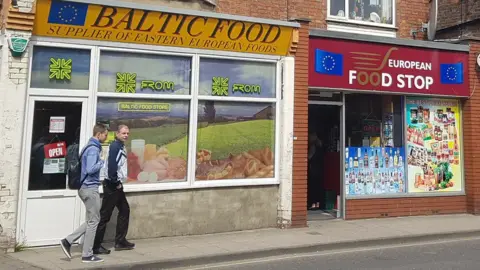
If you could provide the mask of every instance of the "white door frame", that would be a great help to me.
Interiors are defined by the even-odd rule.
[[[30,164],[30,158],[32,145],[33,125],[36,101],[65,102],[82,102],[82,111],[80,137],[80,147],[84,146],[88,138],[86,131],[90,130],[87,125],[89,110],[88,97],[63,97],[41,96],[29,96],[27,100],[25,124],[24,125],[23,149],[22,151],[21,170],[19,190],[18,210],[19,216],[17,220],[17,229],[16,233],[17,243],[27,244],[31,246],[45,245],[44,241],[29,241],[25,233],[27,219],[26,212],[27,199],[31,198],[52,197],[78,197],[77,191],[68,189],[60,190],[28,191]],[[76,207],[71,211],[75,211],[75,217],[74,224],[79,225],[84,219],[84,210],[82,209],[80,200],[77,200]]]

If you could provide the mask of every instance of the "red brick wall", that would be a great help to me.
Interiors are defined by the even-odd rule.
[[[439,5],[438,10],[438,29],[443,29],[456,26],[461,23],[468,22],[480,18],[480,1],[476,0],[438,0]]]
[[[307,172],[308,138],[308,65],[309,61],[308,56],[308,47],[309,33],[308,24],[302,23],[302,27],[299,32],[299,41],[295,59],[295,67],[294,120],[294,134],[295,138],[293,148],[293,164],[292,217],[292,227],[306,226],[307,210]]]
[[[469,71],[470,85],[472,96],[464,102],[463,111],[463,117],[464,157],[467,199],[467,209],[469,213],[480,214],[480,166],[479,162],[480,152],[480,147],[478,143],[478,135],[480,132],[480,93],[478,89],[480,86],[480,73],[476,69],[476,58],[478,53],[480,53],[480,43],[477,41],[471,41],[470,44]]]
[[[385,217],[413,216],[422,215],[442,214],[465,213],[466,211],[466,196],[454,196],[452,197],[434,197],[412,198],[377,199],[369,199],[347,200],[346,205],[346,219],[380,218]]]
[[[310,28],[326,28],[326,21],[325,21],[327,13],[327,0],[288,0],[289,4],[288,14],[290,18],[298,18],[308,19],[312,22],[309,23]]]
[[[219,0],[218,3],[217,12],[229,14],[272,19],[283,20],[287,20],[287,7],[286,5],[287,1],[283,0],[246,0],[242,1],[234,0]]]
[[[413,38],[410,32],[412,28],[413,29],[420,30],[423,23],[428,23],[429,5],[430,0],[417,0],[413,1],[401,0],[397,0],[396,4],[397,6],[396,19],[396,23],[398,28],[397,37],[400,38]],[[418,31],[416,39],[421,40],[425,38],[425,34]]]
[[[311,20],[310,27],[317,28],[326,28],[327,0],[246,0],[242,1],[234,0],[220,0],[216,11],[222,13],[238,15],[264,18],[282,20],[305,19]]]

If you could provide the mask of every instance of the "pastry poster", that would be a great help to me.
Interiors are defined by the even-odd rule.
[[[198,111],[198,120],[196,153],[196,168],[195,175],[197,180],[247,179],[258,178],[274,178],[275,116],[275,105],[270,103],[254,103],[234,102],[200,101]]]
[[[461,167],[462,169],[460,132],[461,128],[460,115],[460,105],[457,100],[420,98],[407,98],[406,102],[407,142],[408,184],[408,188],[409,192],[461,191],[463,182]]]
[[[277,92],[277,65],[271,62],[241,61],[229,59],[202,58],[200,62],[198,91],[200,96],[211,96],[248,99],[252,98],[251,102],[199,100],[197,115],[196,160],[195,177],[196,181],[237,179],[274,178],[275,123],[276,108],[274,102],[258,102],[258,99],[276,98]]]
[[[392,194],[405,192],[405,152],[403,147],[394,148],[376,147],[348,147],[345,152],[345,186],[346,194],[350,196],[359,195]]]

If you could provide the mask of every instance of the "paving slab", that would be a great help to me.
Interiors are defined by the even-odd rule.
[[[32,270],[38,270],[42,268],[40,268],[27,263],[25,261],[18,259],[16,259],[8,255],[4,254],[0,254],[0,269],[19,270],[19,269]]]
[[[414,242],[470,236],[480,236],[480,217],[464,214],[459,215],[447,215],[392,218],[346,221],[342,220],[329,220],[310,222],[307,228],[290,229],[282,230],[276,228],[205,235],[170,237],[154,239],[136,240],[137,249],[130,251],[113,252],[109,255],[103,256],[105,263],[90,265],[82,264],[80,260],[80,247],[73,248],[73,260],[67,260],[59,247],[29,249],[16,253],[8,254],[9,258],[27,265],[44,269],[140,269],[151,268],[162,269],[195,265],[201,265],[226,261],[258,258],[279,255],[292,252],[299,253],[321,251],[373,245]]]

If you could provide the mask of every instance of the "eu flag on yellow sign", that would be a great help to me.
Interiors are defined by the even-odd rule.
[[[88,8],[88,4],[82,3],[67,2],[65,1],[53,0],[51,3],[50,11],[48,19],[48,23],[79,26],[84,26],[86,18]]]

